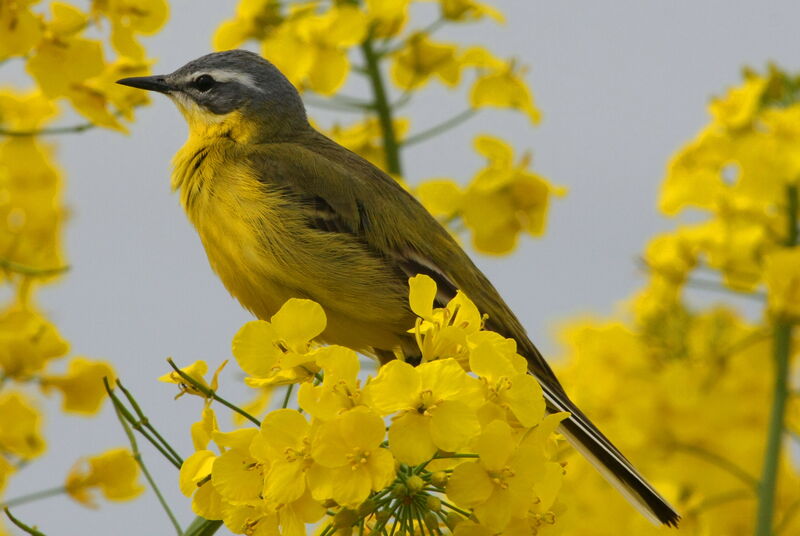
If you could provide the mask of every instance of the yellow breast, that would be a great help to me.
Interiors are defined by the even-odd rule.
[[[230,293],[259,318],[268,319],[291,297],[311,298],[322,305],[329,318],[322,340],[361,349],[372,347],[390,349],[397,346],[413,323],[407,308],[407,289],[404,280],[397,280],[380,256],[371,255],[355,237],[318,231],[310,228],[303,212],[283,190],[269,184],[268,177],[259,177],[248,165],[248,151],[256,150],[252,145],[224,137],[191,136],[174,160],[173,187],[180,191],[181,202],[198,232],[212,267]]]
[[[191,222],[196,227],[212,267],[228,290],[247,308],[261,318],[268,318],[278,310],[285,300],[297,294],[290,289],[280,265],[280,259],[285,257],[285,241],[277,238],[292,232],[293,217],[281,209],[280,193],[269,191],[243,162],[242,146],[234,142],[216,139],[210,143],[197,137],[191,137],[174,159],[173,187],[179,189],[181,202]]]

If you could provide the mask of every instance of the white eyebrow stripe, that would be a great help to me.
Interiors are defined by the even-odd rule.
[[[192,76],[192,80],[203,74],[208,74],[217,81],[224,82],[236,82],[256,90],[261,91],[252,76],[246,73],[236,72],[217,69],[212,69],[195,72]]]

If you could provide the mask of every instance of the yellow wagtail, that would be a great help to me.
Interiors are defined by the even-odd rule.
[[[572,402],[512,311],[456,242],[416,199],[380,169],[316,131],[308,122],[300,94],[275,66],[257,55],[240,49],[204,55],[168,75],[120,79],[119,84],[164,93],[177,105],[189,124],[189,139],[174,159],[173,188],[179,190],[181,202],[200,236],[211,265],[230,293],[259,318],[268,320],[289,297],[309,298],[323,305],[329,321],[320,341],[347,346],[386,361],[400,351],[410,362],[419,361],[419,350],[409,330],[416,320],[408,305],[408,278],[420,273],[432,277],[438,285],[437,306],[443,307],[461,288],[488,317],[486,327],[514,340],[541,385],[550,411],[566,411],[572,415],[560,425],[562,434],[635,506],[653,522],[676,526],[679,515]]]

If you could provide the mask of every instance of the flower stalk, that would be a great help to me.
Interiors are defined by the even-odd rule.
[[[760,484],[755,536],[769,536],[773,534],[772,528],[778,471],[780,463],[786,405],[789,392],[789,364],[792,351],[792,335],[794,324],[790,318],[780,318],[775,321],[773,340],[774,378],[773,399]],[[785,247],[795,247],[798,242],[797,220],[799,211],[798,187],[790,184],[787,188],[787,203],[786,207],[787,229]]]
[[[388,171],[393,174],[402,175],[402,165],[400,157],[400,145],[394,127],[392,112],[382,75],[380,69],[380,57],[373,48],[373,41],[370,36],[362,43],[361,48],[366,64],[365,71],[371,85],[374,99],[374,106],[380,123]]]

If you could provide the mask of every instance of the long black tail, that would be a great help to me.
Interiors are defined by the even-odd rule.
[[[601,473],[603,477],[646,517],[653,523],[677,527],[680,516],[670,504],[642,477],[632,465],[572,402],[565,394],[550,387],[544,382],[540,382],[549,408],[553,411],[566,411],[572,415],[562,422],[559,430],[576,449]]]

